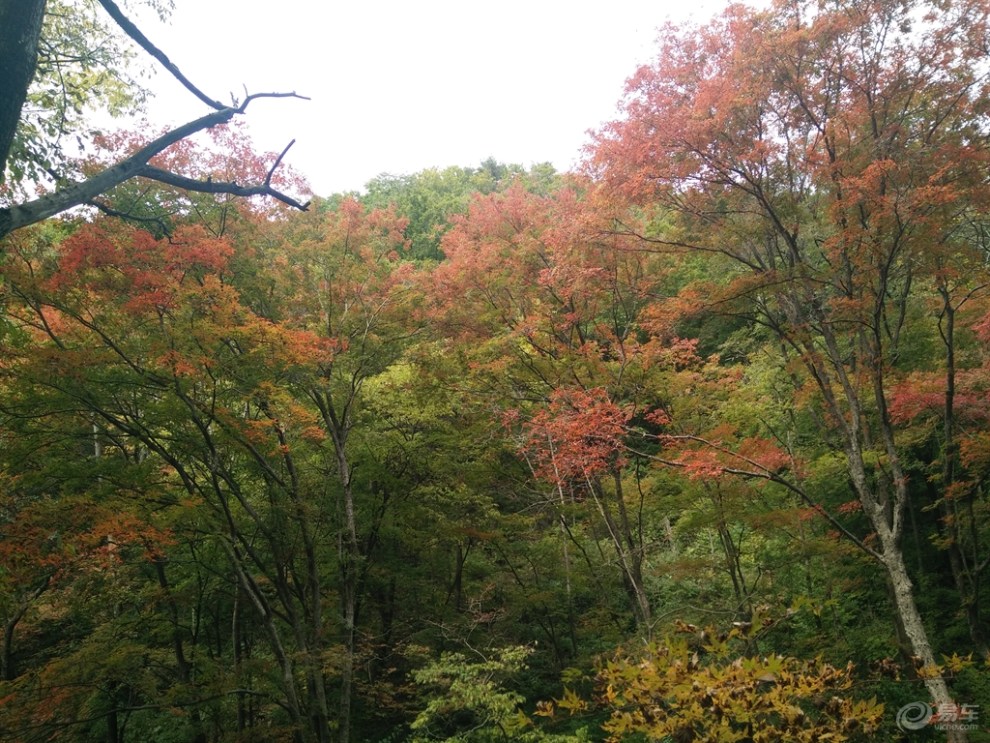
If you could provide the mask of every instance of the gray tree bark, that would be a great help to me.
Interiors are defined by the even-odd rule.
[[[4,182],[4,175],[14,137],[28,90],[36,71],[39,43],[46,4],[46,0],[0,0],[0,183]]]

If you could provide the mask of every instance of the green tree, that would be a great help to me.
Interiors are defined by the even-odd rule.
[[[507,647],[492,651],[487,655],[476,652],[478,659],[472,659],[460,653],[444,653],[440,659],[413,673],[417,686],[431,691],[432,697],[411,725],[414,743],[441,741],[448,743],[485,743],[508,740],[530,743],[576,743],[589,739],[584,731],[571,735],[549,734],[538,728],[522,709],[525,698],[510,688],[511,680],[525,670],[527,658],[532,650],[525,647]]]
[[[442,170],[428,169],[412,175],[399,176],[383,174],[368,183],[362,201],[372,207],[382,208],[393,204],[398,212],[409,220],[406,235],[410,242],[409,254],[412,258],[437,260],[443,257],[441,245],[444,233],[451,227],[453,216],[465,213],[472,198],[479,194],[485,195],[505,189],[517,180],[536,192],[546,194],[559,185],[560,178],[549,164],[538,165],[527,171],[519,165],[503,165],[489,158],[477,168],[448,167]]]

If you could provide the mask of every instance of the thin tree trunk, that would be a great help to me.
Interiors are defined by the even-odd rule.
[[[360,575],[361,549],[357,533],[357,522],[351,470],[346,449],[349,427],[346,404],[343,412],[339,414],[330,396],[322,391],[313,389],[311,395],[319,410],[326,429],[332,440],[341,490],[342,519],[338,537],[340,576],[342,636],[344,647],[338,715],[338,743],[350,743],[351,714],[353,701],[353,682],[356,646],[355,633]]]
[[[935,655],[930,645],[923,621],[917,608],[912,585],[903,558],[903,553],[892,541],[890,533],[879,535],[883,548],[882,560],[891,587],[899,621],[916,659],[923,667],[934,668],[936,664]],[[954,703],[945,680],[942,676],[930,677],[926,675],[923,682],[935,706]],[[947,740],[953,743],[960,743],[968,739],[964,730],[949,730],[947,734]]]
[[[572,586],[572,566],[569,552],[568,529],[566,521],[565,510],[566,503],[562,486],[558,483],[557,489],[560,503],[559,522],[561,537],[563,563],[565,578],[565,590],[567,609],[568,633],[573,656],[577,657],[577,638]]]
[[[623,533],[600,494],[598,484],[587,479],[587,485],[605,524],[621,568],[625,585],[628,593],[637,625],[647,638],[651,633],[651,607],[643,583],[641,567],[641,553],[634,549],[630,550],[626,547],[628,532]],[[621,499],[621,488],[616,496]]]
[[[274,614],[264,594],[246,570],[241,556],[233,545],[225,540],[223,542],[244,594],[252,601],[262,621],[261,623],[268,637],[271,648],[282,675],[282,684],[286,699],[286,707],[294,728],[293,737],[294,743],[303,743],[304,718],[296,684],[296,670],[291,655],[287,653],[276,624]]]
[[[943,418],[942,486],[938,497],[942,519],[942,528],[948,531],[947,546],[948,558],[962,609],[966,618],[971,639],[977,652],[984,658],[990,657],[990,648],[983,630],[978,599],[979,576],[968,565],[961,545],[960,520],[955,510],[954,494],[950,490],[955,483],[958,454],[958,447],[955,437],[956,426],[955,419],[956,372],[955,353],[955,331],[956,311],[947,287],[943,284],[939,289],[943,305],[938,325],[945,349],[945,382]]]
[[[175,658],[178,677],[182,684],[189,686],[192,681],[192,668],[185,655],[182,630],[179,621],[179,613],[177,604],[165,570],[165,561],[159,557],[152,560],[159,584],[165,595],[165,601],[172,630],[173,653]],[[194,707],[191,711],[190,716],[191,725],[193,730],[192,739],[194,743],[205,743],[206,735],[202,728],[200,711]]]
[[[353,701],[353,687],[355,640],[356,606],[356,565],[342,565],[342,607],[343,635],[345,651],[341,675],[340,707],[338,719],[339,743],[350,743],[351,710]],[[345,560],[354,554],[347,549]]]
[[[240,677],[242,662],[242,648],[239,606],[241,592],[239,588],[234,593],[231,617],[231,639],[234,669],[234,676],[239,687],[244,689],[246,685]],[[247,727],[247,715],[244,694],[239,693],[237,697],[236,730],[240,735]]]

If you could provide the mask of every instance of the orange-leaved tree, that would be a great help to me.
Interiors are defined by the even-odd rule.
[[[92,428],[86,432],[99,446],[93,457],[125,483],[134,470],[156,473],[159,509],[174,508],[184,527],[198,532],[199,551],[220,555],[227,565],[220,572],[234,594],[234,671],[213,692],[222,698],[241,699],[240,649],[237,615],[246,605],[256,613],[258,632],[275,662],[259,681],[279,702],[286,731],[296,739],[328,740],[330,725],[323,669],[323,603],[327,569],[318,545],[323,544],[319,479],[301,470],[323,440],[317,415],[296,400],[284,380],[312,372],[331,361],[339,348],[309,330],[280,326],[250,311],[229,281],[227,267],[235,248],[194,225],[178,229],[168,241],[110,219],[83,225],[53,249],[41,244],[10,256],[4,271],[10,299],[7,309],[19,345],[9,345],[5,376],[10,387],[36,400],[33,409],[8,408],[7,414],[40,437],[44,432],[31,422],[82,417]],[[168,594],[168,548],[151,561],[155,583]],[[175,663],[184,674],[181,646],[194,638],[175,624]],[[210,693],[202,689],[183,701],[196,710]],[[121,700],[114,697],[104,716],[113,724]],[[130,690],[145,700],[152,689]]]
[[[605,127],[597,136],[590,164],[611,192],[644,205],[671,222],[670,229],[638,234],[653,249],[707,254],[723,274],[721,305],[776,335],[782,359],[805,375],[794,383],[819,411],[822,428],[840,445],[853,491],[872,532],[853,538],[880,565],[889,584],[896,623],[911,655],[933,669],[936,655],[917,604],[901,547],[911,482],[890,408],[890,388],[897,376],[907,321],[923,292],[938,292],[938,263],[969,254],[971,271],[985,270],[972,251],[970,224],[979,220],[988,196],[984,172],[990,152],[982,131],[990,88],[984,64],[990,10],[983,2],[844,2],[825,4],[780,0],[764,11],[734,6],[704,27],[666,27],[656,63],[642,67],[630,81],[622,119]],[[928,672],[924,682],[936,703],[952,701],[945,680]]]
[[[490,397],[495,408],[508,415],[504,419],[537,484],[540,505],[560,528],[565,583],[570,591],[571,549],[589,564],[579,532],[584,531],[613,556],[605,570],[617,569],[635,622],[644,634],[650,633],[653,611],[643,571],[648,535],[645,491],[640,486],[640,469],[627,471],[614,439],[633,413],[655,406],[667,364],[662,351],[639,332],[637,317],[663,279],[663,264],[650,254],[626,249],[634,242],[611,231],[615,218],[611,204],[590,199],[585,183],[578,181],[550,195],[533,194],[516,185],[501,193],[478,197],[444,237],[442,248],[448,259],[434,270],[435,321],[466,368],[472,388]]]

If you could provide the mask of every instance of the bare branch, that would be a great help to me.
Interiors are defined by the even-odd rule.
[[[255,196],[269,196],[301,211],[308,211],[309,202],[302,203],[270,186],[271,172],[263,185],[243,186],[234,182],[203,181],[173,173],[147,164],[136,175],[190,191],[205,193],[228,194],[244,197]]]
[[[134,23],[129,20],[112,0],[98,0],[99,3],[128,36],[165,67],[171,75],[198,98],[212,108],[218,111],[227,108],[223,104],[210,98],[184,76],[174,63],[140,31]]]
[[[195,133],[230,121],[239,111],[230,107],[208,114],[164,134],[130,156],[85,181],[73,183],[32,201],[0,210],[0,238],[22,227],[38,222],[72,208],[89,202],[98,196],[125,181],[136,176],[147,164],[149,160],[170,146]]]
[[[307,101],[312,100],[307,96],[301,95],[293,91],[294,92],[276,92],[258,93],[247,95],[244,101],[236,109],[236,113],[243,113],[251,102],[260,98],[294,98]]]
[[[87,202],[85,205],[95,208],[105,215],[111,217],[117,218],[127,222],[144,225],[152,225],[158,228],[162,234],[169,238],[172,237],[171,227],[160,217],[156,216],[143,217],[116,209],[100,199],[94,199]]]
[[[292,139],[289,143],[278,156],[271,168],[268,172],[265,181],[265,186],[270,186],[271,181],[274,174],[291,147],[295,144],[296,140]]]
[[[270,182],[274,168],[278,166],[288,149],[283,151],[262,185],[244,186],[234,183],[205,182],[171,173],[148,165],[151,159],[172,145],[195,133],[229,122],[235,115],[242,114],[250,102],[259,98],[283,98],[288,97],[305,98],[294,93],[262,93],[250,95],[237,109],[230,107],[215,111],[163,134],[128,157],[85,181],[75,182],[31,202],[0,209],[0,238],[15,230],[38,222],[74,207],[90,203],[100,195],[120,184],[139,175],[193,191],[209,193],[227,193],[239,196],[269,196],[300,210],[307,210],[308,202],[304,204],[272,188]]]

